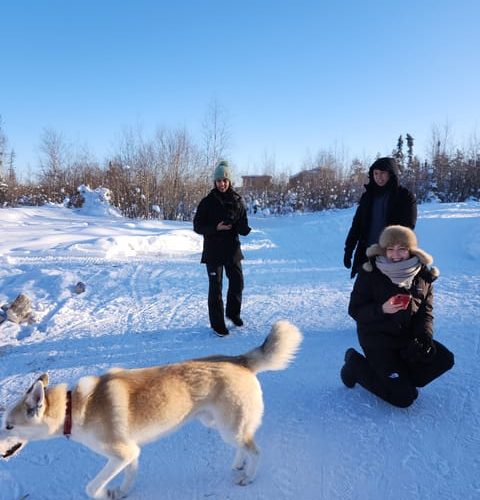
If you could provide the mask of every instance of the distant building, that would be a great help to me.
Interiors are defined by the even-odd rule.
[[[290,177],[288,184],[289,188],[293,188],[299,185],[307,185],[307,184],[311,186],[322,185],[333,182],[337,177],[338,173],[333,169],[329,167],[322,166],[308,170],[304,170]]]
[[[272,176],[266,175],[252,175],[248,176],[242,176],[242,188],[245,189],[256,190],[260,190],[268,188],[272,185]]]

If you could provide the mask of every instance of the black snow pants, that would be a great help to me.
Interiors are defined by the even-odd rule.
[[[215,265],[207,264],[207,271],[209,279],[208,304],[210,324],[212,328],[225,327],[224,310],[224,305],[222,295],[223,269],[225,267],[225,272],[228,279],[228,286],[225,315],[232,318],[240,317],[242,294],[244,283],[241,261],[228,263],[222,265]]]
[[[352,359],[357,382],[366,389],[391,404],[400,407],[409,407],[418,396],[417,387],[423,387],[434,380],[453,367],[454,363],[454,355],[447,348],[437,341],[433,340],[437,352],[429,362],[418,361],[413,363],[404,359],[399,349],[371,348],[363,348],[366,358],[359,354]]]

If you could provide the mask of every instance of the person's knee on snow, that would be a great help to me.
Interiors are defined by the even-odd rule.
[[[402,408],[408,408],[418,398],[418,391],[414,385],[409,380],[395,372],[388,375],[388,380],[386,383],[386,388],[385,393],[382,399],[395,406]]]

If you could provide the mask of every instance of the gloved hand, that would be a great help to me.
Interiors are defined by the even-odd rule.
[[[403,353],[405,358],[409,361],[413,363],[418,362],[428,362],[432,360],[436,353],[436,349],[434,344],[431,338],[427,335],[423,335],[415,338],[410,341]]]
[[[351,259],[351,254],[345,251],[343,261],[345,268],[350,269],[352,264]]]

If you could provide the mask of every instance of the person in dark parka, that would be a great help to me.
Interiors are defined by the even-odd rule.
[[[232,189],[232,172],[227,162],[223,160],[217,164],[214,173],[214,188],[199,204],[193,222],[194,232],[203,235],[203,250],[201,260],[206,266],[209,279],[208,304],[210,324],[215,333],[220,336],[228,336],[229,332],[225,324],[222,294],[223,268],[229,281],[227,295],[225,314],[235,326],[242,326],[241,309],[242,295],[244,284],[241,262],[243,258],[239,237],[248,235],[251,229],[248,225],[248,221],[245,208],[241,196]]]
[[[365,356],[350,347],[345,354],[345,363],[341,371],[341,379],[347,387],[352,388],[357,383],[384,400],[398,407],[409,407],[418,396],[417,388],[428,384],[453,366],[455,357],[447,348],[433,338],[433,283],[439,274],[438,269],[431,266],[433,259],[429,254],[418,248],[416,236],[412,230],[395,224],[384,229],[377,244],[370,246],[367,251],[368,262],[364,263],[355,282],[351,295],[348,312],[357,324],[358,339]],[[397,293],[404,297],[398,298]]]
[[[351,269],[351,278],[355,277],[363,263],[367,260],[365,254],[366,248],[377,242],[380,234],[384,227],[398,224],[414,229],[417,218],[417,208],[415,196],[407,189],[399,185],[397,164],[394,158],[385,157],[377,159],[369,168],[369,182],[365,186],[366,190],[361,197],[345,242],[344,259],[344,265],[347,269]]]

